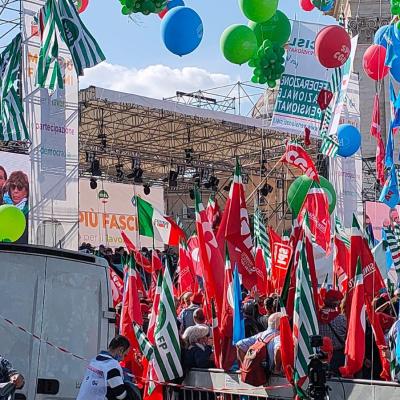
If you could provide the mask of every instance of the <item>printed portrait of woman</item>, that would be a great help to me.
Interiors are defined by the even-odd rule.
[[[29,209],[29,183],[28,176],[24,172],[20,171],[15,171],[11,173],[3,187],[3,204],[11,204],[19,208],[27,216]]]
[[[4,204],[3,203],[3,187],[4,187],[7,180],[7,173],[4,167],[0,165],[0,205]]]

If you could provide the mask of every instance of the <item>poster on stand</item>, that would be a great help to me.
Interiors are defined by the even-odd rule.
[[[316,35],[325,25],[295,21],[293,23],[291,37],[287,48],[285,70],[280,81],[280,85],[272,119],[271,127],[278,130],[294,134],[303,135],[306,127],[310,129],[312,137],[318,137],[322,114],[317,102],[317,98],[321,89],[327,89],[329,85],[330,74],[328,70],[320,64],[316,57],[314,48]]]
[[[26,220],[26,226],[25,231],[21,237],[16,243],[23,244],[28,244],[28,238],[29,216],[30,208],[29,204],[31,183],[30,176],[30,160],[28,155],[5,152],[0,152],[0,205],[7,204],[13,205],[19,208],[24,213]]]
[[[36,78],[40,44],[38,29],[38,12],[45,2],[40,0],[34,2],[22,0],[23,28],[23,62],[22,87],[26,122],[32,141],[30,154],[31,164],[31,204],[29,237],[30,243],[74,250],[78,250],[78,82],[77,77],[70,54],[64,42],[59,40],[59,62],[62,72],[64,83],[64,89],[49,90],[36,87]]]

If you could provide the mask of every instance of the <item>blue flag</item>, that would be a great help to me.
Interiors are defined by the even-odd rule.
[[[394,208],[399,202],[399,194],[398,185],[397,172],[395,166],[396,165],[392,165],[389,175],[385,183],[380,196],[379,201],[387,205],[391,208]]]
[[[397,37],[395,33],[395,28],[394,24],[390,24],[384,35],[384,37],[387,43],[387,48],[385,61],[385,65],[389,66],[390,68],[392,65],[394,60],[398,57],[400,57],[400,41]]]
[[[394,88],[392,81],[392,79],[389,79],[390,104],[391,112],[391,123],[392,129],[400,126],[400,95],[396,96]]]
[[[245,338],[245,332],[243,312],[242,305],[242,299],[241,288],[238,270],[237,265],[235,265],[233,276],[233,301],[234,305],[233,316],[233,343],[234,345],[239,341]]]
[[[389,130],[388,137],[386,145],[385,154],[385,167],[390,169],[393,165],[393,161],[394,145],[393,136],[392,121],[389,128]]]

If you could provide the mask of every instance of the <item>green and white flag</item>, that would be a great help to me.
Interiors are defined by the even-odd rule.
[[[58,36],[64,41],[69,50],[78,76],[83,75],[85,68],[90,68],[105,60],[105,56],[96,41],[87,29],[81,20],[75,6],[71,0],[47,0],[45,6],[41,9],[39,13],[41,40],[37,76],[37,82],[38,86],[52,89],[64,87],[62,72],[58,60],[59,55]]]
[[[105,60],[105,57],[97,42],[85,26],[81,20],[78,12],[75,6],[71,0],[47,0],[50,1],[56,1],[57,6],[58,16],[61,22],[61,26],[59,25],[61,36],[69,49],[71,54],[76,71],[79,76],[83,75],[85,68],[90,68]]]
[[[271,252],[269,236],[266,229],[264,222],[263,216],[260,209],[257,208],[254,215],[254,233],[255,249],[259,246],[262,250],[263,255],[266,266],[268,273],[271,269]]]
[[[0,130],[0,141],[20,141],[29,140],[29,135],[24,118],[22,102],[18,92],[18,78],[21,65],[21,61],[22,53],[21,49],[22,39],[20,32],[4,50],[0,56],[0,113],[1,117]]]
[[[64,87],[63,75],[58,60],[59,50],[56,26],[56,3],[53,1],[47,1],[45,5],[39,10],[39,30],[42,43],[40,49],[37,69],[36,80],[37,86],[54,90],[57,88],[63,89]]]
[[[146,335],[140,327],[140,326],[134,323],[133,326],[134,326],[134,330],[139,346],[140,349],[143,355],[146,359],[150,361],[152,358],[154,352],[153,347],[148,339]]]
[[[170,271],[169,260],[167,259],[162,283],[154,336],[155,340],[153,365],[156,372],[159,382],[167,382],[183,376],[183,372],[181,364],[181,352],[177,322],[177,318],[174,299],[171,275]]]
[[[337,139],[332,136],[325,135],[322,139],[322,142],[320,150],[321,154],[323,154],[330,157],[336,157],[337,154],[339,149],[339,145]]]
[[[318,325],[316,310],[311,282],[310,272],[308,267],[305,244],[305,240],[303,240],[298,266],[296,272],[296,289],[294,303],[293,326],[294,346],[294,355],[295,359],[294,368],[294,381],[297,392],[300,397],[304,397],[303,385],[307,378],[309,358],[313,351],[309,339],[311,335],[318,335],[319,330]]]

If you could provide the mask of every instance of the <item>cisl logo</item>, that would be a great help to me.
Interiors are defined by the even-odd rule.
[[[109,200],[109,196],[107,192],[104,190],[100,190],[98,194],[98,198],[103,204],[107,204],[108,200]]]
[[[64,28],[65,34],[65,38],[67,42],[68,46],[72,46],[78,38],[79,36],[79,30],[75,23],[69,19],[64,18],[63,20],[62,18],[62,23]]]

